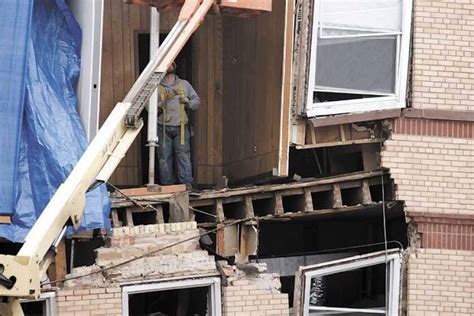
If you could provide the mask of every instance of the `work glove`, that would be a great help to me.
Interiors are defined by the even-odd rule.
[[[184,96],[180,96],[180,103],[187,105],[191,104],[190,103],[190,101],[188,97]]]

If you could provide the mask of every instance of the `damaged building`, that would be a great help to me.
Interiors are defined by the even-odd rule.
[[[374,314],[397,315],[470,315],[474,309],[473,229],[474,223],[474,70],[474,3],[469,0],[264,0],[260,1],[222,0],[216,2],[175,59],[179,76],[190,81],[201,99],[201,106],[190,116],[192,158],[194,182],[192,192],[183,185],[158,186],[154,158],[150,159],[156,146],[144,127],[107,182],[110,201],[110,229],[102,227],[67,233],[58,243],[38,300],[26,298],[21,301],[24,315],[351,315]],[[78,110],[88,141],[92,140],[114,109],[125,97],[179,20],[184,1],[144,0],[67,1],[82,30],[81,73],[77,88]],[[22,243],[2,234],[1,254],[16,255]],[[15,224],[15,214],[0,209],[0,228]],[[145,111],[145,127],[149,119]]]

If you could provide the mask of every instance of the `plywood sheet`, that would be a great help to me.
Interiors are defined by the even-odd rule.
[[[283,62],[285,14],[286,5],[284,1],[273,1],[272,14],[264,14],[254,18],[244,19],[228,16],[224,16],[224,64],[223,165],[223,173],[231,179],[240,179],[270,172],[278,166],[279,152]]]

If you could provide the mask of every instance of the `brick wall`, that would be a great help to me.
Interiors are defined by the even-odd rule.
[[[117,316],[122,315],[121,300],[121,287],[111,287],[109,288],[79,289],[75,290],[59,290],[57,293],[57,300],[58,316],[77,316],[100,315],[113,315]]]
[[[474,139],[425,136],[419,135],[398,134],[394,133],[391,138],[385,142],[385,147],[382,153],[382,166],[390,169],[390,173],[397,186],[397,199],[405,201],[407,210],[418,212],[450,213],[461,214],[474,214]]]
[[[470,251],[465,251],[434,249],[420,249],[410,255],[408,266],[408,315],[412,316],[423,315],[471,315],[474,310],[474,253]]]
[[[181,223],[173,223],[114,228],[111,236],[107,239],[108,246],[96,249],[96,264],[91,266],[77,267],[72,270],[71,276],[88,275],[80,278],[76,278],[66,282],[66,287],[73,288],[106,287],[115,282],[130,281],[136,281],[146,279],[156,279],[173,277],[198,276],[213,274],[217,273],[214,257],[209,255],[207,251],[201,249],[199,245],[199,233],[196,222],[183,222]],[[102,273],[92,273],[104,268],[112,267],[123,262],[129,262]]]
[[[262,315],[289,315],[289,308],[288,295],[268,289],[262,288],[258,282],[247,280],[239,280],[231,282],[233,284],[223,288],[223,316],[240,316],[253,315],[257,316]]]
[[[474,2],[470,0],[415,0],[414,18],[413,71],[413,107],[417,108],[462,111],[474,111],[474,49],[474,23],[472,19],[474,15]]]

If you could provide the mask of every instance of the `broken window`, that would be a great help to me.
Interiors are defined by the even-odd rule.
[[[159,283],[128,286],[123,288],[123,315],[170,315],[183,316],[188,315],[211,316],[216,316],[221,314],[220,278],[203,278],[203,279],[183,280],[172,282],[163,282]]]
[[[411,0],[315,0],[312,41],[307,108],[307,116],[327,115],[340,113],[369,111],[404,107],[406,85],[411,15]]]
[[[295,293],[299,293],[295,306],[304,315],[326,315],[330,314],[349,315],[381,314],[388,315],[398,315],[400,288],[400,266],[401,256],[399,250],[391,250],[386,253],[385,251],[356,256],[300,268],[300,273],[295,286]]]

